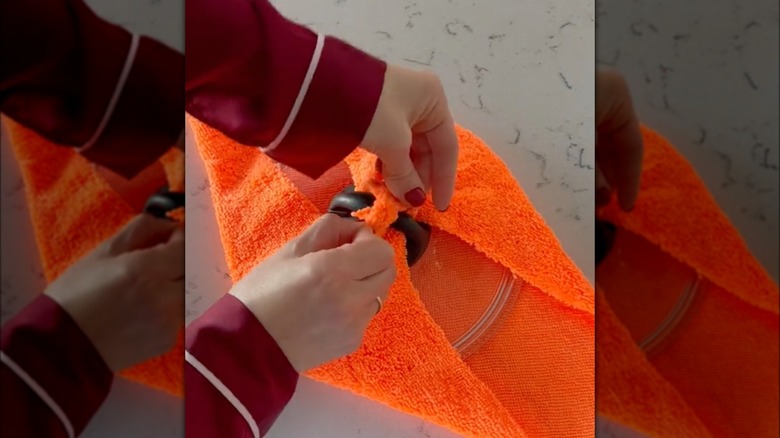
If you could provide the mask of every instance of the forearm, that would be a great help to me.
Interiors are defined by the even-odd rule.
[[[173,145],[183,129],[183,55],[150,38],[135,36],[125,30],[98,17],[80,0],[31,0],[22,2],[2,1],[0,14],[3,22],[0,30],[0,111],[54,143],[77,148],[87,158],[128,177],[141,171]]]
[[[231,295],[226,295],[186,329],[185,371],[186,399],[186,427],[189,437],[236,436],[262,436],[266,433],[290,399],[297,383],[298,375],[276,343],[250,311],[237,299]]]
[[[2,327],[1,361],[2,391],[2,436],[25,437],[37,437],[41,436],[64,437],[78,435],[86,426],[105,399],[110,389],[113,379],[112,373],[90,341],[73,320],[60,306],[46,295],[41,295]]]
[[[187,0],[186,111],[242,144],[259,147],[273,158],[313,177],[319,176],[359,145],[371,121],[381,93],[386,65],[381,61],[333,37],[325,37],[288,20],[278,13],[267,0]]]

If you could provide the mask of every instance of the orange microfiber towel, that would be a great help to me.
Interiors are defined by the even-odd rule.
[[[132,208],[136,197],[143,200],[167,181],[170,190],[183,191],[183,154],[174,148],[159,159],[159,163],[144,171],[130,184],[112,186],[98,173],[97,168],[71,148],[55,145],[8,118],[3,119],[15,155],[20,165],[26,193],[27,203],[46,280],[51,282],[68,267],[123,227],[129,220],[140,212],[140,208]],[[123,371],[119,374],[135,381],[177,396],[183,396],[183,329],[176,346],[168,353]],[[183,221],[183,212],[172,212],[174,216]]]
[[[780,387],[778,383],[778,287],[752,255],[738,233],[721,211],[691,165],[660,135],[644,127],[645,159],[640,193],[634,212],[624,214],[612,204],[600,212],[600,217],[615,224],[633,258],[623,257],[621,263],[634,263],[640,271],[621,271],[618,264],[607,266],[611,253],[597,271],[598,307],[597,332],[597,405],[600,413],[653,436],[668,437],[779,437],[778,400]],[[680,283],[691,277],[695,292],[679,322],[662,343],[643,351],[636,344],[649,329],[648,321],[668,310],[681,294]],[[651,299],[639,306],[634,303],[644,291]]]
[[[268,156],[232,141],[216,130],[189,118],[210,182],[213,203],[231,277],[235,281],[304,230],[325,211],[329,197],[354,180],[359,190],[371,190],[377,199],[371,210],[358,212],[395,247],[398,277],[383,308],[368,328],[362,347],[354,354],[308,372],[311,378],[341,387],[471,437],[586,437],[594,435],[594,290],[568,257],[500,159],[477,136],[458,126],[457,130],[461,150],[454,198],[448,212],[437,212],[429,202],[411,214],[433,228],[432,246],[412,270],[406,265],[404,235],[386,227],[397,213],[397,206],[374,176],[375,157],[359,149],[346,159],[352,178],[343,162],[314,183],[273,162]],[[463,306],[473,314],[485,310],[474,298],[485,285],[473,280],[487,277],[493,272],[508,271],[514,279],[512,296],[487,334],[468,353],[454,348],[448,333],[461,323],[462,312],[448,311],[449,306]],[[440,262],[452,262],[452,270],[436,270]],[[346,178],[333,174],[341,168]]]

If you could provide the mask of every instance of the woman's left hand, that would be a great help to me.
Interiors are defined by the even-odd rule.
[[[439,210],[444,212],[449,206],[454,190],[458,153],[458,142],[445,94],[439,78],[434,74],[388,65],[382,93],[372,121],[361,144],[363,148],[377,155],[381,163],[381,170],[385,183],[392,194],[398,199],[416,208],[424,203],[427,191],[431,189],[434,205]]]

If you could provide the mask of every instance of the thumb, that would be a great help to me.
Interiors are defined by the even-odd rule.
[[[334,214],[325,214],[316,221],[298,237],[291,241],[288,246],[294,257],[301,257],[309,253],[335,248],[351,242],[362,228],[366,228],[365,224],[340,217]]]
[[[378,156],[382,163],[382,175],[386,185],[391,193],[398,199],[414,207],[419,207],[425,202],[426,194],[423,188],[423,184],[419,175],[409,154],[409,148],[382,148],[390,152]],[[411,143],[411,133],[409,137]]]
[[[106,242],[107,255],[112,256],[141,249],[149,248],[167,241],[179,225],[175,222],[167,219],[159,219],[147,214],[140,214],[132,219],[115,235]]]

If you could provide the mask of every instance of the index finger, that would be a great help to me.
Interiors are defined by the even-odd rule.
[[[597,156],[602,165],[601,168],[609,184],[617,190],[620,207],[627,212],[633,209],[639,190],[643,152],[643,144],[639,121],[634,109],[628,85],[622,76],[613,71],[598,71],[597,76],[596,105],[597,129]]]
[[[366,227],[358,232],[352,242],[328,251],[327,257],[333,262],[348,270],[353,280],[363,280],[369,277],[376,275],[394,267],[395,255],[393,248],[388,242],[374,235],[370,228]]]
[[[610,184],[616,187],[620,206],[622,210],[629,211],[633,209],[639,193],[642,163],[643,159],[643,144],[638,122],[634,120],[619,131],[611,135],[606,141],[615,144],[611,149],[614,153],[614,164],[607,173],[607,178]]]
[[[431,151],[431,159],[432,163],[431,178],[432,195],[434,204],[439,211],[443,211],[448,208],[454,193],[458,158],[458,141],[451,116],[448,115],[443,123],[426,133],[427,138]]]

